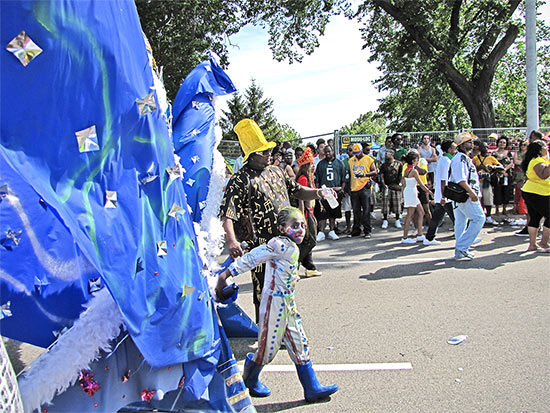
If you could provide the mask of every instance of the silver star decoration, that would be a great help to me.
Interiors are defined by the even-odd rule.
[[[101,281],[101,277],[96,277],[98,278],[89,279],[88,282],[88,290],[89,294],[91,294],[98,291],[102,288]]]
[[[107,190],[106,193],[106,199],[105,203],[104,208],[108,209],[112,209],[117,207],[117,192],[115,191],[111,191]]]
[[[18,239],[18,236],[22,234],[22,231],[18,231],[16,232],[9,229],[6,233],[5,243],[10,241],[10,240],[17,246],[19,243],[21,238],[19,237]]]
[[[57,339],[66,333],[69,329],[70,328],[65,327],[61,330],[56,330],[52,331],[52,333],[56,339]]]
[[[201,201],[200,203],[199,201],[199,206],[201,210],[205,208],[207,206],[207,202],[205,201]]]
[[[158,241],[160,242],[156,242],[157,250],[157,256],[164,256],[168,254],[167,242],[165,241]]]
[[[191,286],[185,285],[184,284],[182,295],[181,293],[181,297],[185,297],[190,295],[197,289]]]
[[[41,294],[45,286],[49,285],[49,282],[46,276],[43,277],[43,279],[41,279],[36,276],[35,276],[34,280],[34,284],[35,290],[38,294]]]
[[[38,45],[36,45],[26,33],[25,31],[21,31],[18,35],[7,44],[6,48],[9,52],[13,53],[22,64],[26,66],[36,57],[43,51]]]
[[[8,193],[8,186],[9,185],[5,184],[1,186],[0,187],[0,202],[5,198],[7,197]]]
[[[95,151],[99,150],[99,148],[95,125],[75,133],[77,138],[78,146],[80,153],[86,152]]]
[[[178,213],[184,211],[180,206],[175,203],[174,202],[169,212],[168,211],[168,215],[176,219],[177,220],[179,220]]]
[[[183,175],[179,165],[175,165],[174,167],[170,168],[166,168],[166,172],[168,173],[170,182],[174,181],[174,180],[179,178],[183,178]]]
[[[12,316],[11,307],[11,301],[8,301],[0,307],[0,320],[4,319],[5,318],[10,317]]]
[[[193,129],[190,133],[192,134],[190,135],[196,136],[201,132],[197,129]]]
[[[193,155],[195,156],[191,157],[191,160],[194,164],[200,160],[200,157],[197,155]]]
[[[205,68],[206,71],[211,72],[212,71],[210,66],[208,65],[206,65]]]
[[[198,110],[200,106],[200,102],[198,101],[192,101],[192,107],[193,109],[197,109]]]
[[[153,91],[146,96],[142,99],[136,99],[136,103],[137,103],[139,109],[140,115],[144,115],[153,111],[157,109],[155,101]]]
[[[158,175],[154,175],[148,174],[147,175],[143,177],[140,181],[143,185],[145,185],[151,182],[157,178],[158,178]]]
[[[194,185],[195,181],[196,180],[194,180],[190,178],[189,178],[186,183],[188,185],[192,187]]]

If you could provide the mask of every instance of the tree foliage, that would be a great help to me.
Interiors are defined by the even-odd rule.
[[[496,123],[498,127],[504,127],[527,124],[526,91],[526,69],[525,28],[523,23],[520,27],[520,36],[500,63],[496,75],[491,91],[495,107]],[[537,22],[537,59],[538,63],[537,74],[537,79],[539,106],[539,117],[541,126],[550,124],[550,27],[545,24],[544,20],[540,19]]]
[[[451,0],[391,0],[367,0],[360,5],[354,16],[364,23],[363,38],[371,52],[370,61],[378,62],[383,75],[377,82],[379,91],[389,91],[389,96],[384,100],[382,108],[394,121],[391,102],[403,105],[399,108],[407,118],[398,120],[398,124],[430,129],[430,125],[426,124],[430,110],[439,117],[446,120],[448,126],[460,126],[462,116],[458,113],[456,119],[452,119],[443,106],[450,103],[453,108],[458,108],[452,94],[459,98],[467,112],[473,127],[491,127],[496,125],[490,91],[498,64],[515,40],[519,32],[518,22],[512,17],[521,0],[481,0],[477,1]],[[416,102],[421,107],[409,115],[408,110]]]
[[[288,0],[283,2],[274,0],[135,0],[144,32],[148,38],[158,65],[163,68],[164,80],[169,99],[173,100],[185,76],[201,61],[208,57],[209,52],[214,52],[219,56],[222,67],[226,67],[228,63],[229,36],[236,33],[247,24],[254,24],[267,28],[270,37],[269,44],[276,60],[301,61],[303,54],[311,54],[318,45],[318,36],[322,35],[331,14],[339,12],[341,0]]]
[[[281,141],[282,131],[274,115],[273,102],[272,98],[264,97],[264,90],[252,79],[251,85],[246,88],[243,97],[239,92],[235,92],[227,102],[228,110],[223,110],[223,115],[220,121],[223,134],[223,139],[230,140],[238,140],[237,136],[233,130],[234,126],[241,120],[245,118],[253,119],[259,125],[268,141],[275,140]]]
[[[340,128],[339,133],[342,135],[371,134],[375,134],[384,133],[388,130],[383,115],[370,111],[366,113],[359,116],[357,120],[356,120],[350,124]]]

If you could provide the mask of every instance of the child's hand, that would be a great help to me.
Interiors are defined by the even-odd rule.
[[[217,297],[219,300],[223,300],[223,290],[227,285],[226,279],[228,275],[227,276],[227,271],[224,271],[224,272],[218,275],[218,281],[215,290]]]

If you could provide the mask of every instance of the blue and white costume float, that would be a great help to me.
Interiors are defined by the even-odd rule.
[[[123,407],[176,409],[191,408],[218,411],[254,411],[217,316],[206,277],[217,269],[213,259],[221,252],[222,227],[216,218],[223,184],[224,162],[216,147],[222,134],[216,131],[215,96],[235,92],[233,84],[214,60],[202,63],[187,77],[174,103],[173,116],[132,0],[88,1],[23,1],[1,3],[1,85],[2,117],[0,151],[0,328],[3,336],[51,349],[38,358],[18,381],[25,411],[115,411]]]

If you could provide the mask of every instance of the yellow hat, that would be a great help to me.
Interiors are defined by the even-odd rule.
[[[244,119],[235,124],[234,130],[237,135],[244,154],[243,162],[247,160],[250,154],[257,152],[261,152],[268,149],[273,148],[277,145],[273,142],[267,142],[266,138],[257,123],[251,119]]]

